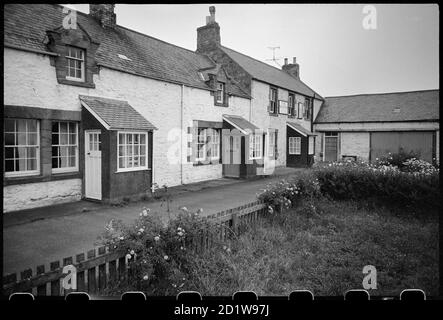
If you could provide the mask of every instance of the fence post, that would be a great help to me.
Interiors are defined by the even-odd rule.
[[[235,233],[236,234],[237,234],[238,228],[238,217],[237,212],[233,212],[232,215],[232,229]]]

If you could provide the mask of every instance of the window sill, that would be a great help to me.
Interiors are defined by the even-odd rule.
[[[216,106],[223,107],[227,107],[229,106],[225,103],[215,102],[214,105]]]
[[[193,163],[193,166],[200,166],[213,165],[217,165],[221,164],[220,160],[218,159],[216,160],[206,161],[202,160],[204,161],[199,161],[195,160],[198,162]]]
[[[270,116],[277,117],[278,117],[278,114],[276,113],[268,112]]]
[[[125,173],[134,172],[145,171],[149,171],[152,169],[151,168],[146,168],[148,167],[144,168],[128,169],[118,169],[116,172],[115,170],[116,175],[118,173]]]
[[[74,173],[78,173],[78,167],[71,167],[71,168],[53,169],[52,168],[52,173],[53,175],[64,174]]]
[[[83,82],[66,79],[58,79],[58,82],[62,84],[76,86],[84,87],[89,88],[95,88],[95,84],[88,82]]]
[[[53,181],[68,179],[77,179],[77,178],[81,179],[82,177],[81,173],[79,171],[75,172],[70,172],[60,173],[44,176],[40,174],[34,175],[21,176],[9,177],[4,177],[3,182],[4,180],[4,186],[13,185],[32,183],[46,182]]]

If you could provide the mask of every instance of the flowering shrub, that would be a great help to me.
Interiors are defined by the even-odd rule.
[[[285,208],[293,207],[302,198],[308,198],[312,199],[320,195],[320,186],[318,180],[311,174],[302,174],[298,179],[289,181],[283,180],[275,184],[268,184],[266,188],[258,195],[259,200],[263,200],[268,206],[268,212],[272,214]]]
[[[127,227],[120,221],[110,221],[100,238],[102,244],[109,247],[111,251],[116,251],[126,253],[126,258],[129,262],[130,272],[129,287],[147,292],[151,295],[174,295],[188,287],[188,275],[192,272],[191,268],[195,252],[194,245],[203,233],[210,236],[215,234],[216,226],[206,219],[200,216],[201,210],[196,213],[189,212],[186,208],[182,208],[180,213],[177,217],[172,219],[164,226],[159,219],[150,214],[148,209],[144,207],[139,217],[133,225]],[[213,246],[221,246],[214,237]]]
[[[287,207],[292,206],[303,198],[310,200],[307,204],[315,206],[315,199],[322,195],[336,200],[362,200],[403,209],[407,207],[419,209],[439,208],[439,170],[424,161],[410,158],[403,167],[406,172],[401,171],[395,166],[385,163],[370,163],[358,161],[343,161],[331,163],[318,163],[313,166],[312,172],[303,175],[291,181],[283,180],[266,188],[258,197],[268,205],[268,212],[273,213]]]
[[[335,199],[372,200],[388,205],[392,205],[402,208],[407,206],[427,208],[438,206],[439,200],[439,181],[438,170],[432,170],[428,169],[413,173],[403,172],[396,167],[379,163],[373,164],[358,162],[338,162],[327,164],[320,164],[315,166],[314,173],[320,183],[321,193]],[[414,161],[411,161],[411,166],[413,166]]]
[[[387,156],[376,159],[375,165],[384,165],[393,166],[398,168],[401,170],[403,167],[405,162],[410,159],[415,158],[419,158],[420,154],[412,151],[408,152],[406,152],[402,149],[397,153],[391,153],[389,152]]]
[[[403,165],[402,171],[412,173],[425,174],[429,174],[429,175],[437,173],[438,175],[439,170],[436,166],[423,160],[418,159],[414,158],[411,158],[404,162]]]

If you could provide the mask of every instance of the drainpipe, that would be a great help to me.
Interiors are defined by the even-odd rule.
[[[180,151],[181,149],[180,156],[180,172],[181,184],[183,184],[183,167],[184,163],[183,158],[183,129],[184,107],[184,84],[182,84],[181,87],[181,105],[180,126],[181,126],[180,129]]]
[[[154,129],[152,132],[152,152],[151,157],[152,157],[151,174],[151,193],[154,194],[154,186],[155,180],[154,169],[155,165],[154,160],[155,159],[154,154]]]

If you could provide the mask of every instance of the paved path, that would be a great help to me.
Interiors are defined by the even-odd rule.
[[[31,222],[5,224],[3,244],[4,251],[3,256],[3,274],[21,271],[27,268],[34,268],[38,265],[44,264],[48,267],[50,262],[90,250],[96,245],[97,236],[103,231],[106,223],[111,219],[120,219],[125,223],[131,224],[138,216],[143,206],[149,207],[154,214],[161,214],[161,219],[168,219],[164,202],[142,202],[132,203],[123,207],[114,207],[94,205],[89,206],[86,212],[79,211],[72,214],[65,213],[60,216],[56,216],[52,213],[49,217]],[[212,186],[201,189],[197,191],[179,192],[174,195],[170,208],[172,212],[171,216],[178,212],[180,207],[186,206],[190,211],[203,208],[203,214],[210,214],[236,207],[256,200],[256,194],[269,183],[281,179],[282,175],[253,181],[239,181],[227,183],[212,183]],[[295,174],[299,171],[289,171],[284,174]],[[64,209],[62,205],[60,211]]]

